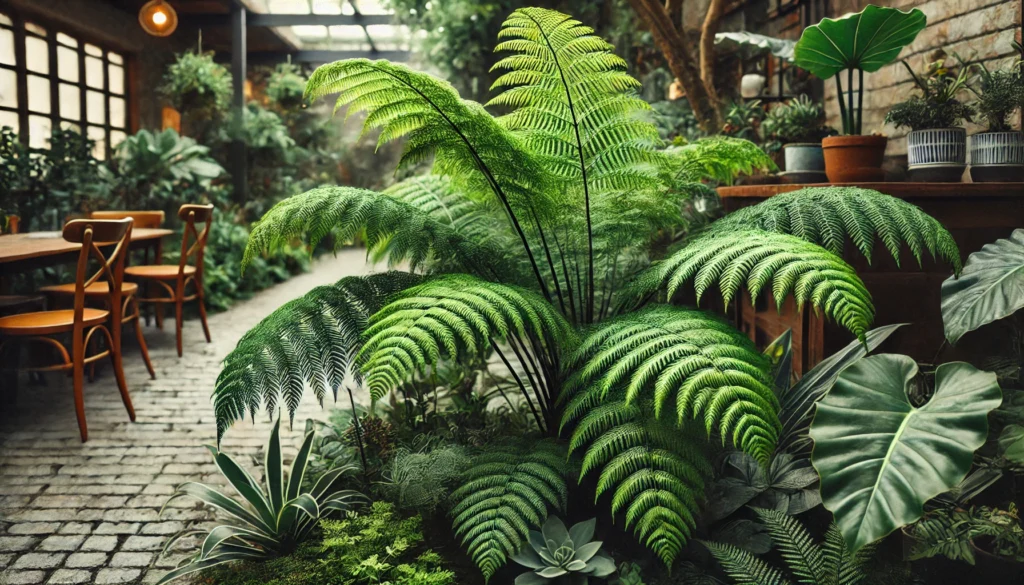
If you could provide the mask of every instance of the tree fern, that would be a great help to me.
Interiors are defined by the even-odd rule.
[[[365,344],[359,355],[371,397],[377,400],[416,373],[436,364],[444,356],[453,360],[488,353],[501,339],[529,346],[538,358],[557,357],[564,348],[571,347],[575,334],[568,322],[548,303],[534,293],[520,288],[497,284],[463,275],[450,275],[431,280],[404,292],[374,314],[364,335]],[[546,382],[554,382],[548,376],[534,386],[534,390],[543,396],[549,392]]]
[[[687,419],[700,419],[707,432],[718,430],[723,437],[762,462],[767,462],[779,434],[778,402],[770,384],[768,361],[747,338],[723,321],[704,312],[659,305],[603,323],[586,337],[568,365],[576,371],[566,383],[563,398],[567,402],[562,425],[578,420],[603,403],[613,390],[622,389],[627,405],[642,400],[653,400],[654,415],[660,418],[666,409],[673,410],[678,425],[682,426]]]
[[[334,234],[339,245],[363,233],[368,249],[380,255],[387,255],[392,265],[407,261],[412,269],[427,265],[446,271],[461,270],[493,277],[500,275],[507,278],[515,274],[514,265],[505,255],[501,248],[463,235],[456,227],[434,219],[427,213],[393,198],[369,190],[334,186],[317,188],[281,201],[268,211],[252,228],[242,263],[247,264],[260,253],[275,249],[294,238],[304,236],[313,247],[329,234]]]
[[[729,186],[739,174],[751,174],[757,171],[773,171],[778,169],[773,161],[754,143],[744,139],[722,136],[711,136],[680,147],[671,147],[665,151],[675,160],[676,168],[675,177],[678,182],[701,182],[705,180],[711,180]]]
[[[360,336],[370,315],[383,305],[385,298],[418,282],[421,278],[401,271],[374,275],[346,277],[334,285],[317,287],[305,295],[282,306],[245,334],[224,360],[213,394],[219,441],[231,422],[249,415],[254,417],[263,404],[271,412],[282,399],[290,415],[294,415],[306,386],[311,387],[321,404],[329,391],[335,393],[348,374],[360,344]]]
[[[818,544],[798,520],[784,513],[775,510],[752,508],[760,520],[768,529],[769,535],[797,583],[809,585],[859,585],[866,577],[862,569],[873,552],[869,549],[854,555],[850,553],[837,526],[833,523],[826,533],[824,543]],[[712,554],[731,578],[739,585],[778,585],[791,583],[782,572],[770,566],[750,553],[727,544],[704,542]]]
[[[894,197],[872,190],[853,187],[810,187],[787,193],[778,194],[756,205],[741,209],[712,224],[711,231],[725,233],[741,228],[754,227],[768,231],[791,234],[821,246],[836,254],[841,254],[848,238],[870,262],[876,240],[880,240],[898,264],[902,246],[907,245],[919,264],[927,251],[934,259],[941,259],[951,264],[958,275],[962,267],[959,251],[951,235],[939,222],[913,205]]]
[[[451,500],[456,502],[451,512],[455,534],[488,580],[506,561],[508,557],[518,552],[527,540],[529,529],[538,529],[547,517],[550,509],[564,512],[567,502],[567,490],[565,475],[568,469],[563,448],[547,440],[531,444],[491,449],[475,457],[473,465],[465,473],[463,483],[452,493]]]
[[[737,229],[729,231],[712,231],[694,238],[685,247],[640,275],[632,287],[633,298],[641,298],[660,288],[666,288],[670,299],[682,285],[692,281],[698,300],[717,282],[725,304],[731,302],[744,284],[753,301],[770,282],[775,303],[781,307],[786,297],[792,293],[799,307],[808,302],[859,337],[866,332],[874,317],[874,310],[869,293],[855,271],[838,256],[798,237],[752,229]]]
[[[385,189],[382,193],[424,212],[437,221],[453,228],[460,234],[479,242],[484,242],[498,235],[505,236],[504,230],[500,229],[493,214],[494,209],[471,198],[456,188],[450,178],[438,175],[414,176]]]
[[[711,474],[711,465],[702,451],[700,436],[654,416],[648,400],[642,405],[627,402],[620,391],[615,393],[615,399],[606,399],[580,419],[570,441],[570,453],[586,447],[580,479],[593,471],[600,471],[594,500],[607,493],[611,495],[611,510],[613,515],[623,515],[627,527],[669,567],[682,550],[695,527],[704,491],[704,478]]]

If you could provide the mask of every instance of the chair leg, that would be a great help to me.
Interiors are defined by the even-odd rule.
[[[88,379],[90,384],[94,383],[96,376],[96,363],[95,361],[89,364]],[[86,355],[93,354],[94,356],[97,352],[95,337],[90,340],[87,352],[86,350]]]
[[[134,313],[135,317],[135,329],[138,345],[148,371],[152,379],[156,379],[155,371],[150,359],[148,352],[148,348],[143,334],[141,318],[138,301],[134,297],[131,301],[135,309]]]
[[[134,422],[136,417],[124,374],[122,360],[121,347],[111,348],[110,355],[115,375],[122,400],[131,421]]]
[[[179,357],[183,357],[182,336],[183,303],[181,294],[175,299],[175,320],[176,338],[177,352]]]
[[[81,439],[84,444],[88,439],[88,433],[85,415],[84,406],[83,388],[84,382],[84,362],[85,354],[83,344],[79,344],[75,349],[81,348],[81,355],[74,355],[72,369],[74,399],[76,412]]]
[[[211,343],[212,342],[207,320],[207,315],[202,287],[199,287],[197,295],[198,307],[199,307],[201,322],[207,343]]]

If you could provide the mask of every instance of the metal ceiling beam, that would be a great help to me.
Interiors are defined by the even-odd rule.
[[[352,25],[363,26],[387,24],[393,24],[392,15],[354,15],[296,14],[269,14],[249,12],[247,22],[248,27],[326,26],[335,26]],[[226,26],[230,24],[230,15],[194,15],[187,17],[187,22],[191,25],[199,27],[207,27]]]
[[[249,64],[274,64],[282,62],[290,55],[292,63],[320,64],[329,63],[344,59],[357,58],[384,59],[395,62],[404,62],[409,60],[410,51],[388,51],[344,50],[300,50],[292,52],[276,51],[252,52],[248,53],[247,57]]]

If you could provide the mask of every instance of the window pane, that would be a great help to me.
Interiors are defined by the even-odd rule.
[[[48,148],[51,135],[51,121],[49,117],[29,115],[29,146],[35,148]]]
[[[110,125],[120,128],[125,128],[125,102],[123,98],[110,97]]]
[[[112,63],[120,65],[124,64],[123,63],[123,58],[120,54],[112,52],[108,52],[108,60]]]
[[[105,160],[106,150],[106,131],[102,128],[93,126],[89,126],[87,130],[87,137],[95,142],[93,153],[94,158],[101,160]]]
[[[9,29],[0,29],[0,63],[11,65],[16,65],[14,56],[15,52],[14,37],[13,31]]]
[[[89,87],[101,89],[103,88],[103,64],[101,59],[87,56],[85,59],[86,83]]]
[[[61,79],[77,83],[79,80],[79,61],[77,51],[73,49],[64,47],[58,47],[57,51],[58,69],[58,75]]]
[[[72,37],[63,33],[58,32],[56,36],[57,41],[62,44],[72,47],[78,47],[78,41]]]
[[[31,36],[26,36],[26,65],[29,71],[32,71],[45,74],[49,73],[48,44],[46,40]]]
[[[103,52],[100,48],[94,45],[86,43],[85,46],[85,52],[89,55],[98,56],[102,56]]]
[[[78,86],[64,83],[61,83],[59,87],[59,94],[60,106],[59,113],[62,118],[73,120],[80,120],[81,116],[80,90]]]
[[[77,133],[81,133],[81,128],[79,124],[71,122],[63,121],[60,125],[61,129],[67,130],[71,130]]]
[[[29,22],[25,24],[25,30],[34,33],[41,36],[46,36],[47,34],[46,29],[38,25]]]
[[[19,133],[19,120],[16,112],[6,111],[0,110],[0,127],[11,127],[15,133]]]
[[[102,93],[94,91],[87,91],[86,102],[86,117],[88,122],[92,123],[101,124],[105,123],[105,110],[104,97]]]
[[[17,99],[17,76],[15,70],[4,69],[0,69],[0,106],[16,108],[18,104]]]
[[[117,130],[111,132],[110,136],[111,146],[112,149],[117,147],[126,137],[126,133],[121,131],[115,131]]]
[[[50,113],[51,109],[50,96],[50,84],[48,78],[32,75],[27,75],[28,97],[28,106],[29,110],[41,113]]]
[[[110,93],[117,94],[124,94],[124,71],[121,66],[110,64],[108,67],[108,88]]]
[[[11,25],[12,25],[12,21],[10,19],[6,14],[0,13],[0,24]]]

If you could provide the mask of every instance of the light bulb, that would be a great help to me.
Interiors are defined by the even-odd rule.
[[[155,25],[160,26],[164,25],[167,21],[167,16],[165,12],[161,11],[153,12],[152,20]]]

